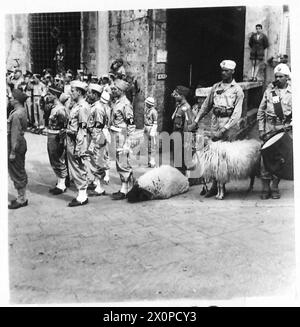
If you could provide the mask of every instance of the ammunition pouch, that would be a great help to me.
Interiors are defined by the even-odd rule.
[[[220,118],[229,117],[232,115],[234,108],[218,107],[213,107],[213,112],[216,117],[222,117]]]

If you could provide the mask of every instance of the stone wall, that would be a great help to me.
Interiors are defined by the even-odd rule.
[[[97,11],[93,12],[82,12],[81,17],[81,62],[84,62],[86,66],[89,73],[96,74],[97,72],[97,40],[98,36],[97,15]]]
[[[29,31],[29,14],[11,14],[5,16],[5,42],[6,68],[9,69],[13,68],[16,64],[15,58],[19,59],[20,68],[24,72],[31,69],[30,56]]]
[[[165,98],[166,84],[165,80],[157,80],[157,73],[166,73],[166,67],[167,63],[161,63],[157,62],[157,56],[158,50],[165,51],[167,50],[166,45],[166,10],[154,10],[149,13],[150,21],[150,40],[149,47],[151,52],[148,76],[149,83],[148,85],[149,93],[155,97],[157,105],[158,115],[158,128],[161,132],[163,125],[164,112],[165,104]]]

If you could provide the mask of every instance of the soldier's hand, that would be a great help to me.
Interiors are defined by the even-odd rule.
[[[221,139],[226,130],[226,129],[223,128],[213,134],[212,139],[212,141],[217,141]]]
[[[259,136],[260,140],[264,141],[265,139],[265,132],[263,131],[259,131]]]
[[[16,159],[16,155],[14,153],[10,153],[9,158],[10,161],[14,161]]]
[[[198,124],[195,122],[194,122],[189,125],[188,126],[188,131],[191,132],[192,132],[198,128]]]

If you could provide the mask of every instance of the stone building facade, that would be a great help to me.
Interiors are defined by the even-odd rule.
[[[261,23],[265,34],[268,36],[270,45],[266,52],[265,59],[283,54],[289,54],[289,46],[288,9],[283,6],[250,7],[211,8],[199,8],[179,10],[161,9],[115,11],[103,12],[80,12],[76,18],[80,27],[80,31],[67,34],[78,38],[72,48],[78,55],[77,65],[98,76],[108,72],[111,62],[118,57],[123,58],[126,72],[136,79],[140,90],[136,95],[134,101],[134,109],[137,128],[143,127],[143,113],[145,97],[152,96],[156,97],[159,116],[159,130],[168,129],[172,107],[170,96],[173,87],[177,84],[184,84],[194,89],[199,85],[208,86],[219,80],[219,61],[223,59],[234,59],[238,63],[236,75],[237,81],[243,81],[249,76],[250,64],[248,42],[251,32],[255,31],[255,24]],[[15,58],[19,58],[20,68],[32,70],[36,66],[32,59],[32,52],[30,40],[31,31],[30,18],[32,14],[6,15],[6,47],[7,51],[6,66],[10,69],[15,63]],[[265,81],[269,83],[273,78],[273,70],[267,63],[263,72]],[[50,58],[53,54],[46,53]],[[67,30],[69,25],[63,25]]]

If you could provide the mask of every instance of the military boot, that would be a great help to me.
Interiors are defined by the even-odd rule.
[[[269,199],[271,195],[270,182],[270,180],[268,179],[262,179],[262,190],[260,198],[263,200]]]
[[[274,178],[271,183],[271,195],[272,199],[279,199],[281,197],[278,186],[280,181],[280,179],[278,178]]]

